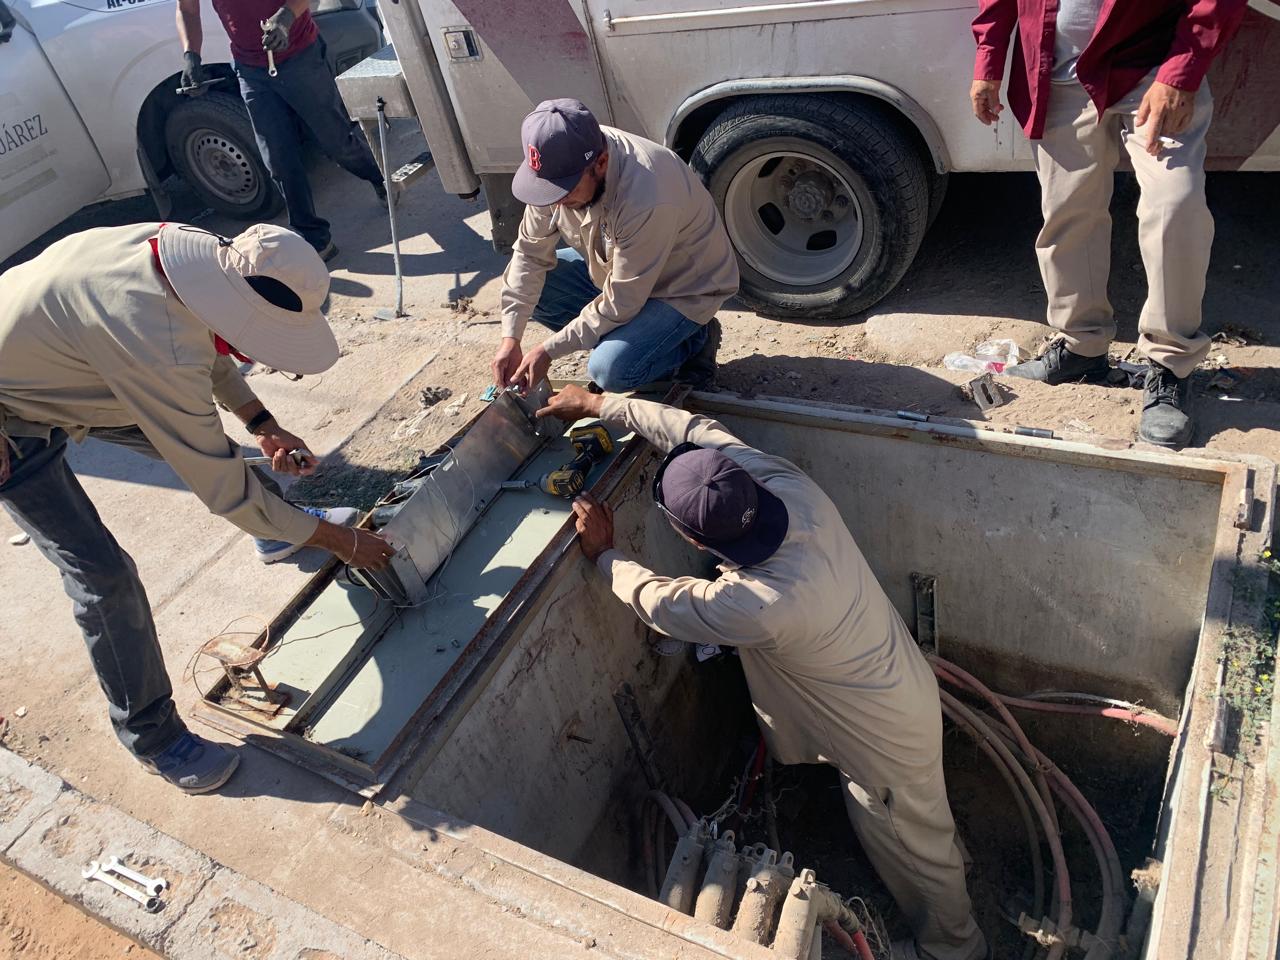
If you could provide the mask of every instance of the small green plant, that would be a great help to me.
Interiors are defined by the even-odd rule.
[[[1212,776],[1212,780],[1209,789],[1209,795],[1214,799],[1224,804],[1234,800],[1236,796],[1231,778],[1216,771]]]
[[[1268,718],[1275,687],[1277,640],[1273,623],[1266,633],[1251,629],[1235,629],[1228,631],[1224,637],[1222,655],[1226,668],[1224,695],[1227,702],[1236,711],[1240,721],[1239,739],[1240,747],[1244,748],[1256,742],[1260,726]]]
[[[1270,548],[1263,550],[1260,556],[1260,562],[1274,575],[1280,575],[1280,556],[1276,556]]]

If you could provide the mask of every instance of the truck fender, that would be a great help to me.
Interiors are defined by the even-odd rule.
[[[159,207],[160,195],[157,189],[160,182],[174,172],[167,153],[164,134],[165,120],[169,112],[181,101],[181,96],[175,92],[181,81],[181,74],[175,72],[156,85],[143,101],[138,113],[137,130],[138,153],[143,175]],[[219,77],[223,82],[212,88],[238,94],[238,87],[232,66],[228,63],[204,64],[207,77]]]
[[[664,143],[677,151],[689,139],[684,130],[685,124],[694,114],[722,101],[728,102],[741,97],[762,94],[795,93],[849,93],[870,96],[889,104],[915,128],[928,152],[930,160],[937,174],[946,174],[951,168],[950,157],[940,129],[929,113],[916,101],[897,88],[876,79],[853,75],[814,77],[749,78],[725,81],[707,87],[689,96],[675,112],[667,126]]]

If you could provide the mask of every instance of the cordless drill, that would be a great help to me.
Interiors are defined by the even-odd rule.
[[[575,452],[574,459],[557,469],[544,474],[536,484],[531,481],[508,481],[502,485],[504,489],[523,489],[535,486],[549,494],[566,499],[572,499],[582,491],[592,467],[601,461],[613,451],[614,442],[606,429],[600,422],[571,428],[569,438]]]

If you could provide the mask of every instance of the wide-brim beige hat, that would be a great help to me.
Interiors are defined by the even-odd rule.
[[[158,235],[159,256],[167,279],[184,305],[214,332],[239,352],[266,366],[296,374],[323,373],[339,359],[338,345],[321,308],[329,292],[330,275],[318,253],[302,237],[287,229],[269,224],[256,224],[229,241],[194,225],[164,224]],[[251,276],[267,276],[287,286],[301,301],[300,311],[276,306],[257,293],[245,279]]]

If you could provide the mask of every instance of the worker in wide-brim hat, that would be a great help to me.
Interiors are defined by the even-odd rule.
[[[644,438],[665,456],[653,475],[652,494],[656,507],[682,538],[719,561],[715,579],[654,571],[614,547],[612,510],[607,503],[583,494],[573,504],[581,548],[616,595],[648,627],[673,641],[737,648],[768,753],[781,764],[825,763],[839,769],[848,814],[863,849],[911,927],[913,937],[890,944],[891,960],[991,960],[985,937],[975,922],[943,775],[941,703],[934,673],[863,556],[832,498],[793,463],[749,446],[717,421],[660,403],[589,391],[570,384],[538,412],[572,422],[588,416]]]
[[[272,225],[256,225],[230,240],[189,225],[149,223],[85,231],[56,242],[34,259],[0,274],[0,502],[61,574],[121,741],[149,770],[190,793],[212,791],[227,781],[239,761],[236,753],[188,732],[176,711],[150,608],[132,560],[108,531],[65,459],[67,441],[94,436],[164,460],[209,509],[257,538],[259,559],[269,562],[313,544],[358,567],[384,567],[393,551],[382,537],[347,526],[355,510],[298,508],[282,500],[278,484],[246,463],[225,433],[216,405],[235,412],[279,473],[310,473],[316,462],[303,441],[282,428],[244,382],[237,358],[296,374],[317,374],[335,364],[339,350],[322,310],[330,280],[320,256],[298,235]]]

